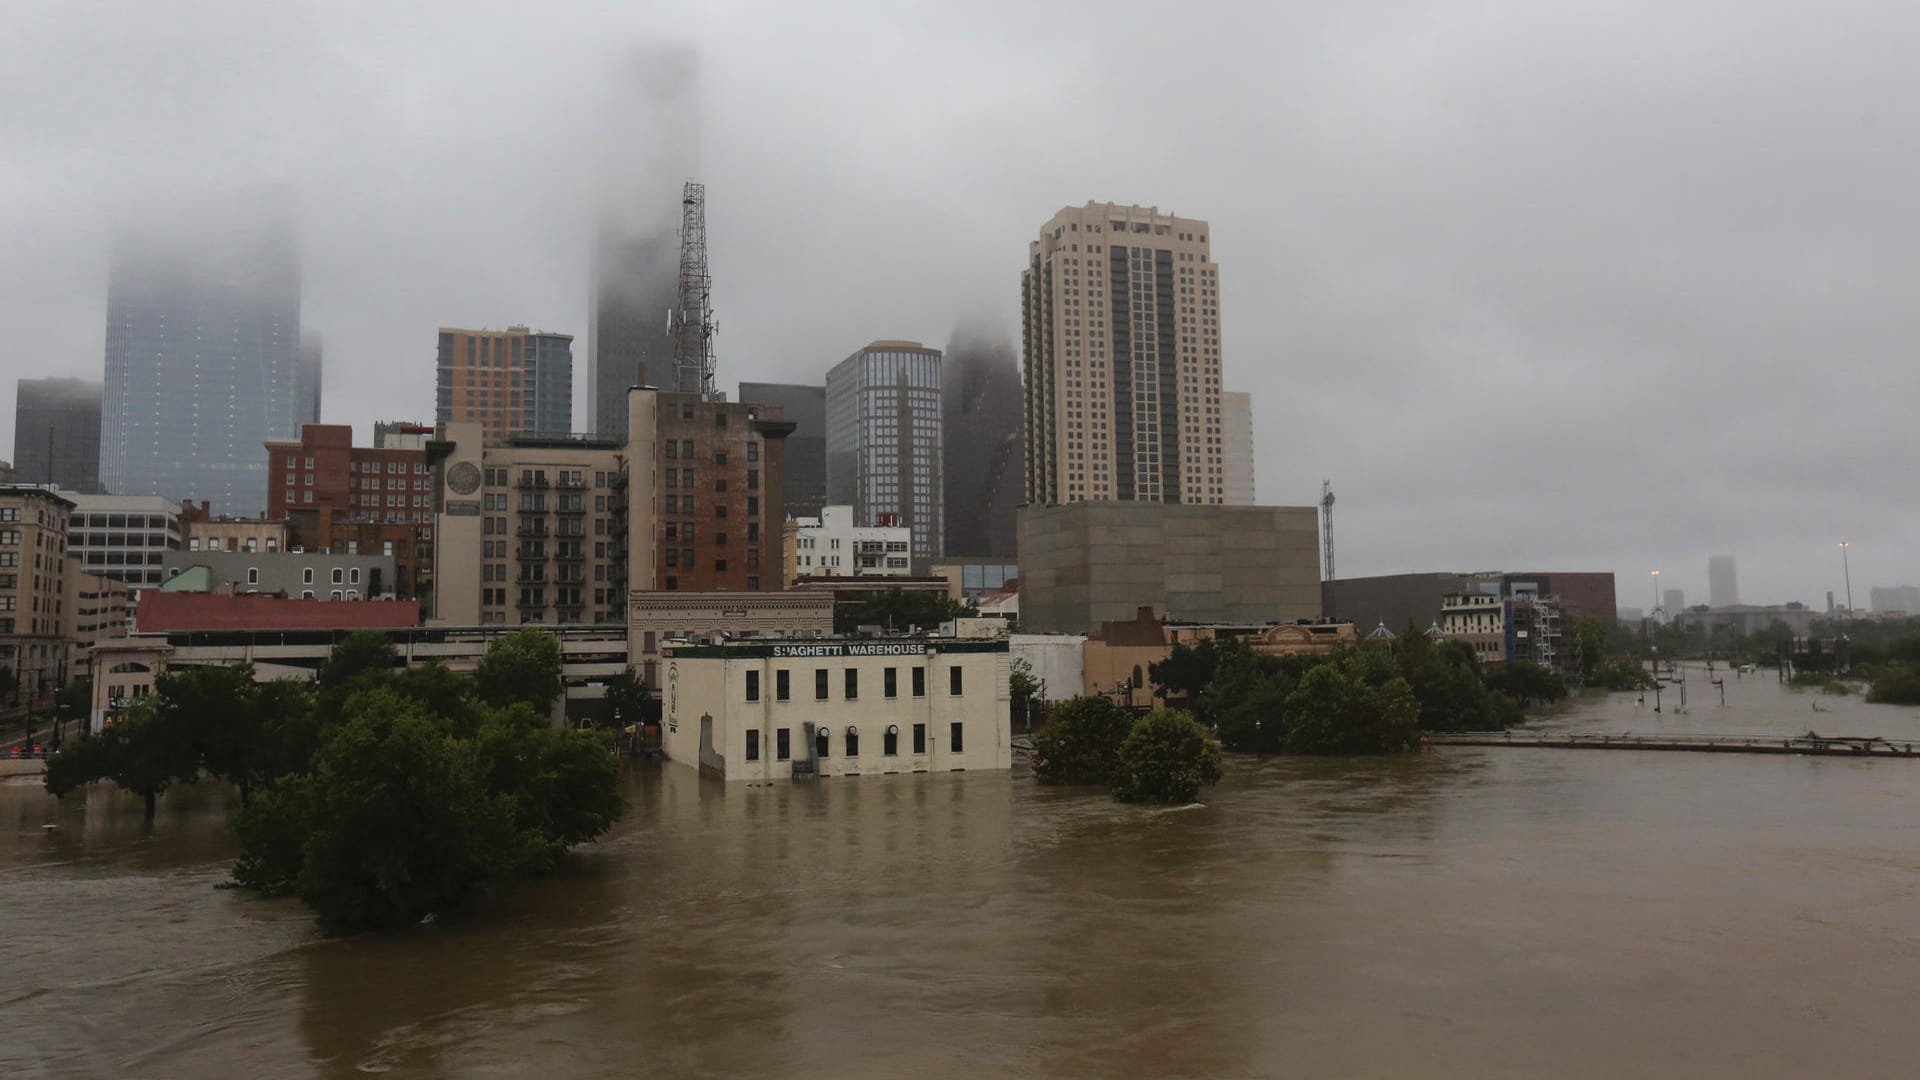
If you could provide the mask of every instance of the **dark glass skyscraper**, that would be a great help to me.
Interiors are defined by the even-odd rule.
[[[913,531],[913,556],[923,558],[943,554],[942,353],[912,341],[874,341],[830,370],[826,380],[828,504],[853,506],[855,526],[905,525]]]
[[[962,326],[951,337],[943,364],[945,555],[1015,556],[1017,547],[1016,514],[1024,496],[1025,475],[1022,433],[1023,395],[1017,357],[1009,339],[994,331]]]
[[[113,493],[210,503],[222,514],[257,515],[267,506],[265,440],[295,437],[301,417],[300,282],[297,253],[291,231],[277,218],[198,220],[170,215],[164,229],[138,230],[120,235],[113,256],[108,298],[99,480]]]
[[[14,477],[16,482],[55,485],[75,492],[92,493],[100,491],[98,473],[100,450],[102,384],[73,378],[27,378],[18,381],[16,407]]]
[[[820,385],[782,384],[742,382],[739,389],[741,403],[780,406],[783,419],[797,424],[795,430],[785,438],[782,484],[786,514],[795,517],[818,517],[826,501],[825,387]]]
[[[627,234],[610,225],[596,243],[590,298],[590,336],[587,387],[590,423],[594,433],[604,437],[623,437],[627,430],[627,389],[650,382],[665,386],[672,376],[673,338],[668,328],[668,312],[678,304],[678,247],[671,224],[662,223],[649,233]]]
[[[300,339],[299,390],[298,420],[299,424],[320,423],[323,365],[323,344],[319,332],[303,332]]]

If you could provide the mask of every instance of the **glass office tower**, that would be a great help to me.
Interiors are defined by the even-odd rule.
[[[944,530],[941,351],[910,341],[876,341],[834,366],[826,379],[827,504],[853,506],[856,526],[904,525],[912,529],[914,557],[941,555]]]

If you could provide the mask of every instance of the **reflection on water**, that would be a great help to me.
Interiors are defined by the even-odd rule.
[[[1141,809],[1004,775],[878,777],[731,789],[669,766],[633,770],[630,819],[554,877],[492,895],[475,911],[404,935],[322,941],[299,906],[219,889],[231,851],[224,792],[201,787],[168,795],[152,833],[141,828],[139,803],[100,789],[58,805],[30,785],[0,786],[0,902],[13,932],[0,961],[1,1076],[344,1076],[379,1070],[407,1076],[1330,1076],[1911,1075],[1903,1038],[1920,983],[1919,765],[1901,761],[1454,748],[1391,760],[1238,760],[1203,808]],[[1800,723],[1810,697],[1742,681],[1723,714],[1695,694],[1669,730],[1763,730]],[[1621,695],[1578,702],[1550,722],[1630,730],[1653,715]],[[1832,702],[1848,733],[1903,734],[1916,712]]]

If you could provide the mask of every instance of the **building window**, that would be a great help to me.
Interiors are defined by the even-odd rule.
[[[780,669],[776,671],[776,701],[786,701],[790,699],[790,687],[789,670]]]
[[[859,753],[859,746],[857,729],[850,724],[845,730],[844,739],[845,756],[850,758],[857,757]]]
[[[886,667],[883,673],[883,696],[890,699],[897,697],[897,669],[893,667]]]
[[[815,739],[817,757],[823,759],[829,757],[830,737],[830,729],[824,726],[817,729]]]
[[[913,727],[913,743],[912,752],[916,755],[922,755],[926,753],[927,734],[926,723],[916,723]]]
[[[916,666],[911,669],[912,675],[912,696],[917,698],[926,696],[925,667]]]
[[[958,754],[964,752],[963,727],[963,722],[951,722],[950,727],[950,749],[952,753]],[[956,672],[960,669],[954,668]]]
[[[950,695],[955,696],[961,695],[963,691],[963,669],[957,665],[949,666],[950,681]]]
[[[844,695],[847,700],[858,700],[858,669],[850,667],[844,670]]]
[[[786,728],[776,729],[776,760],[785,761],[790,759],[790,731]]]
[[[750,762],[760,760],[760,734],[758,730],[750,729],[746,731],[745,760]]]
[[[883,736],[883,756],[897,756],[898,750],[898,734],[899,730],[897,725],[888,725]]]
[[[349,571],[348,583],[357,585],[360,581],[360,567],[352,567]]]
[[[314,583],[314,571],[312,567],[303,568],[302,581],[302,585],[310,585]]]
[[[344,568],[336,567],[331,570],[331,582],[336,585],[344,583]]]
[[[338,589],[330,590],[330,600],[337,602],[343,600],[343,591]]]
[[[745,688],[746,702],[759,702],[760,694],[760,673],[754,670],[750,670],[745,673]]]
[[[256,566],[247,568],[246,581],[248,585],[255,585],[259,584],[259,570]]]
[[[821,668],[815,670],[815,694],[816,700],[827,700],[829,696],[829,673],[827,669]]]

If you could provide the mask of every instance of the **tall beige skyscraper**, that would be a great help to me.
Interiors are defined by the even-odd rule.
[[[1027,499],[1037,505],[1114,500],[1223,504],[1228,501],[1222,447],[1222,392],[1218,265],[1211,260],[1208,223],[1162,213],[1155,208],[1091,202],[1062,210],[1043,226],[1022,276]]]
[[[1232,505],[1254,505],[1256,501],[1253,424],[1251,394],[1244,391],[1229,391],[1222,395],[1222,430],[1221,443],[1225,481],[1225,501]]]

